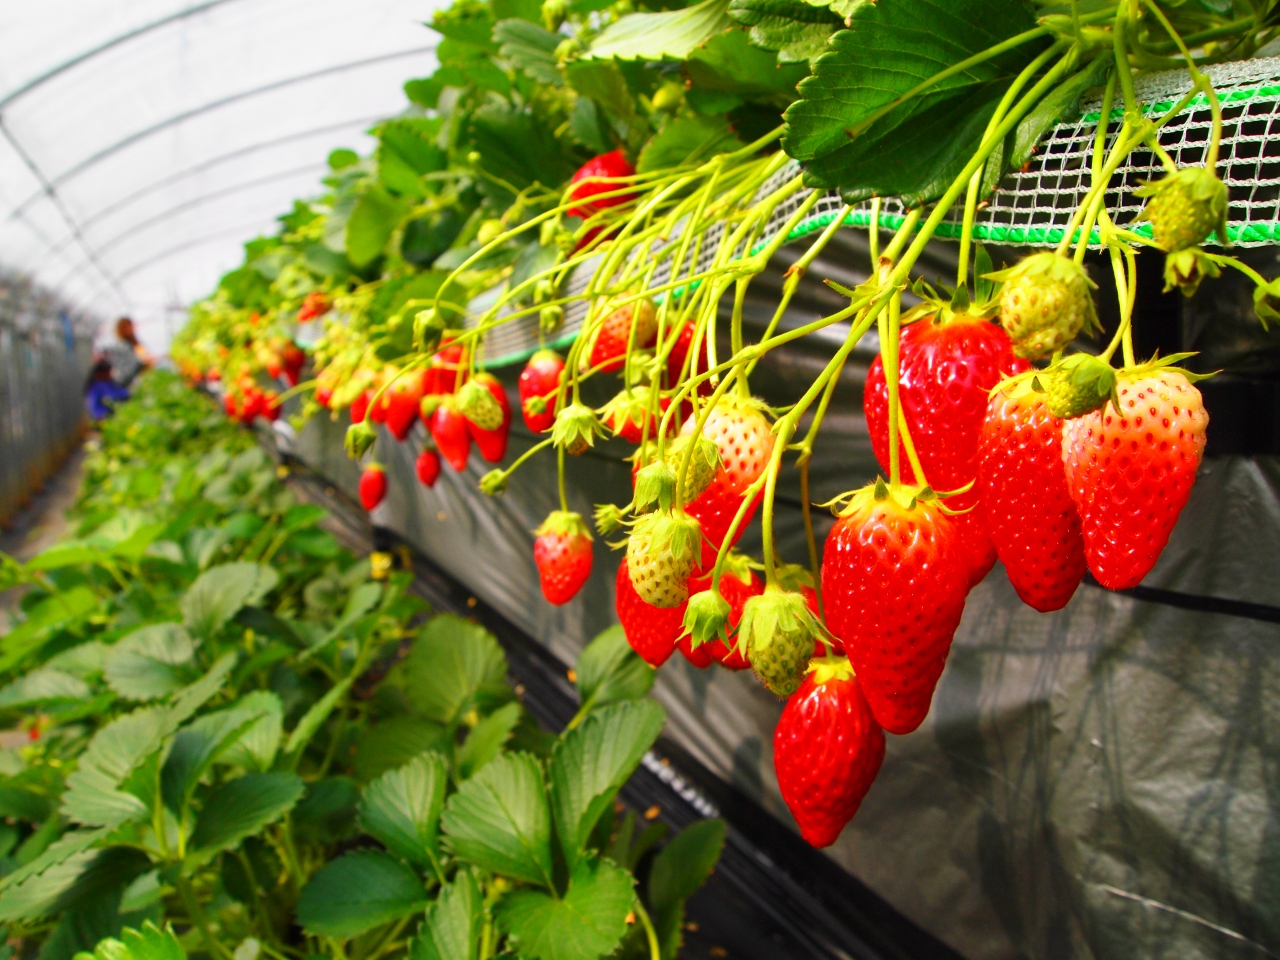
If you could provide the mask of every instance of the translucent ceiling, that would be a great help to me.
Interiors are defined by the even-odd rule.
[[[0,264],[23,271],[103,319],[129,312],[150,348],[163,351],[188,302],[209,291],[220,274],[238,264],[244,240],[275,229],[274,217],[287,210],[293,198],[317,192],[329,150],[340,145],[367,152],[372,143],[364,133],[373,121],[405,110],[402,82],[434,71],[434,34],[421,25],[444,0],[44,0],[28,3],[0,2]]]

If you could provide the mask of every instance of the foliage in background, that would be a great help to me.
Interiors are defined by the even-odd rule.
[[[403,957],[469,960],[502,954],[535,960],[591,960],[602,955],[675,957],[684,905],[714,865],[725,833],[721,821],[702,821],[653,855],[665,829],[620,814],[616,794],[663,728],[664,712],[647,695],[654,677],[615,628],[595,639],[576,666],[583,709],[560,737],[541,730],[513,691],[498,641],[475,622],[431,612],[400,572],[381,581],[319,526],[325,511],[297,501],[257,444],[173,375],[154,372],[110,421],[89,460],[74,535],[22,565],[2,555],[3,586],[24,585],[23,621],[0,639],[0,723],[28,732],[29,744],[0,751],[0,921],[22,955],[58,960],[95,948],[98,957],[168,960],[189,953],[218,958]],[[638,894],[635,870],[649,876]]]

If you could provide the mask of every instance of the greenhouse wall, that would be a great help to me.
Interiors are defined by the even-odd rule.
[[[0,524],[6,524],[62,462],[81,436],[84,418],[83,385],[91,362],[94,324],[90,318],[72,310],[55,295],[21,276],[0,270],[0,451]]]

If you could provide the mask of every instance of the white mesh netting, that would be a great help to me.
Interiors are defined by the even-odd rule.
[[[1249,247],[1280,243],[1280,56],[1219,65],[1206,70],[1221,103],[1224,121],[1217,172],[1230,189],[1228,240],[1236,246]],[[1089,189],[1091,159],[1101,105],[1099,97],[1084,104],[1079,120],[1054,127],[1026,168],[1008,174],[975,218],[975,238],[989,243],[1031,246],[1058,245],[1073,213]],[[1150,224],[1134,221],[1144,202],[1133,192],[1145,182],[1163,175],[1160,161],[1152,150],[1138,149],[1118,169],[1107,187],[1106,205],[1116,223],[1149,237]],[[1213,122],[1206,98],[1200,93],[1159,132],[1159,142],[1179,166],[1203,165]],[[527,317],[498,325],[486,337],[485,354],[489,367],[518,362],[540,347],[537,317]],[[1148,117],[1169,111],[1193,87],[1187,71],[1177,70],[1148,75],[1138,80],[1136,92]],[[788,242],[809,236],[829,225],[844,206],[837,192],[831,191],[790,231]],[[549,339],[551,346],[563,346],[574,340],[587,314],[588,303],[577,300],[567,308],[564,323]],[[777,207],[756,250],[783,228],[808,195],[803,189]],[[717,224],[705,232],[699,256],[682,274],[702,272],[715,256],[722,230]],[[895,229],[903,222],[903,204],[888,198],[881,205],[880,227]],[[770,179],[757,195],[766,196],[796,176],[800,166],[792,161]],[[588,286],[594,263],[577,269],[564,286],[568,295],[579,294]],[[871,221],[871,203],[856,206],[845,221],[848,226],[867,227]],[[938,237],[955,238],[960,234],[960,206],[937,230]],[[670,262],[660,264],[649,286],[660,286],[670,280]],[[1106,142],[1109,149],[1119,129],[1122,109],[1114,109]]]

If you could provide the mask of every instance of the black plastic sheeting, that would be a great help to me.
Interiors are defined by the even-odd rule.
[[[884,767],[857,817],[826,855],[903,915],[971,960],[1084,957],[1251,958],[1280,955],[1280,460],[1275,456],[1220,456],[1206,459],[1188,505],[1158,566],[1137,590],[1117,595],[1085,583],[1065,610],[1043,616],[1020,603],[999,566],[972,592],[928,721],[909,737],[890,737]],[[476,485],[488,466],[475,457],[463,476],[446,469],[433,490],[419,486],[412,466],[422,440],[421,426],[404,445],[382,435],[375,456],[389,468],[390,492],[371,520],[394,532],[565,663],[611,621],[617,555],[597,539],[594,574],[579,598],[559,609],[541,600],[531,551],[532,531],[556,503],[554,456],[537,456],[516,475],[504,497],[490,501]],[[753,804],[790,826],[772,771],[772,732],[782,705],[748,675],[695,670],[676,655],[661,671],[655,693],[669,711],[668,741]],[[1276,367],[1253,358],[1270,352],[1276,338],[1239,319],[1248,290],[1226,279],[1206,285],[1189,308],[1156,297],[1137,331],[1167,351],[1215,330],[1222,313],[1234,318],[1224,337],[1242,380],[1266,396]],[[846,366],[812,461],[812,498],[819,503],[869,480],[877,472],[861,411],[862,382],[877,345],[869,336]],[[837,328],[768,355],[752,379],[772,403],[794,401],[844,338]],[[594,503],[629,500],[628,446],[611,441],[568,464],[570,506],[589,517]],[[341,490],[353,493],[359,470],[342,452],[342,422],[316,419],[286,448]],[[776,522],[779,549],[788,560],[806,561],[797,482],[789,470],[781,482]],[[857,282],[867,262],[858,235],[844,231],[810,276]],[[783,324],[802,324],[847,302],[815,283],[806,283]],[[1278,413],[1219,411],[1208,389],[1211,429],[1248,438]],[[792,252],[755,284],[747,325],[759,331],[772,309],[770,294]],[[507,462],[534,442],[516,418]],[[499,371],[516,410],[514,369]],[[740,546],[757,552],[758,521]],[[907,946],[899,956],[931,956],[929,949]],[[831,519],[818,510],[818,536],[826,534]],[[946,268],[946,248],[925,268]]]

